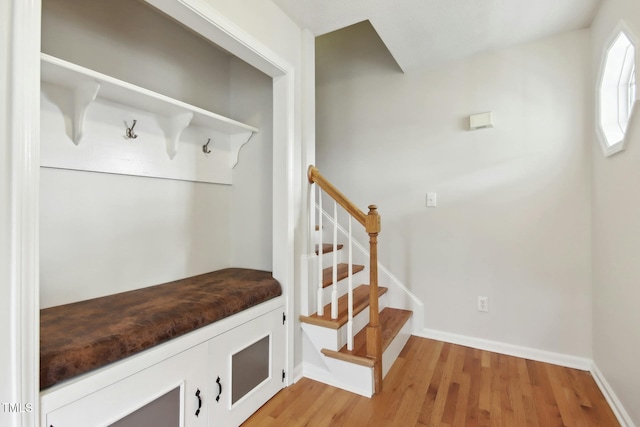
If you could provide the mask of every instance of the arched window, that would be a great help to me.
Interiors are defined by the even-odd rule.
[[[636,97],[636,88],[635,65],[636,59],[635,46],[627,31],[621,30],[606,51],[598,88],[598,131],[605,155],[609,155],[624,149],[625,135],[628,123]]]

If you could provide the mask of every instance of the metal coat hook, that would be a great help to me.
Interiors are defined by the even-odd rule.
[[[130,139],[134,139],[138,137],[139,136],[134,133],[134,128],[137,122],[137,120],[133,120],[133,123],[131,127],[129,128],[128,126],[126,129],[126,137]],[[126,127],[126,122],[125,125]]]
[[[211,151],[208,147],[210,142],[211,142],[211,138],[209,138],[207,142],[207,143],[202,146],[202,149],[205,154],[207,154],[211,153]]]

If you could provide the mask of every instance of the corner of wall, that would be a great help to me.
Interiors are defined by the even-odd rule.
[[[618,420],[623,427],[636,427],[630,416],[627,412],[612,388],[594,361],[592,364],[590,371],[595,381],[615,415]]]

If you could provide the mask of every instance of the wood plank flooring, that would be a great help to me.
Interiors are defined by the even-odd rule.
[[[304,378],[280,392],[242,425],[247,427],[260,426],[403,426],[535,426],[542,427],[565,426],[620,426],[590,374],[586,372],[412,336],[384,380],[383,392],[369,399]]]

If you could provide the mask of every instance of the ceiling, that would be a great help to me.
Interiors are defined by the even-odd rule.
[[[588,27],[601,0],[272,0],[303,28],[309,29],[314,35],[319,36],[368,19],[400,67],[405,71],[432,66],[440,63],[543,38],[555,34]]]

